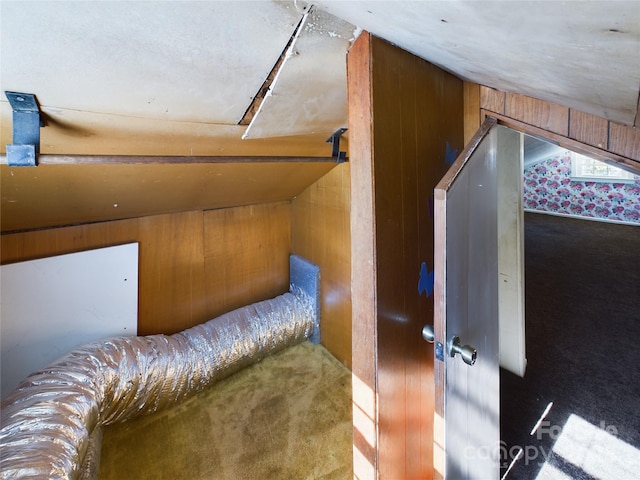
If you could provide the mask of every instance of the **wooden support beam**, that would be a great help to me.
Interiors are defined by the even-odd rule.
[[[47,154],[38,156],[38,165],[82,165],[105,164],[139,164],[143,165],[158,164],[195,164],[210,163],[214,164],[231,163],[265,163],[304,162],[315,163],[322,162],[337,163],[337,159],[330,157],[315,157],[309,156],[305,157],[283,156],[145,156],[123,155],[72,155]],[[0,164],[7,164],[6,155],[0,155]]]
[[[360,478],[431,478],[433,474],[433,434],[434,406],[433,347],[422,339],[420,332],[433,319],[433,300],[427,273],[423,276],[424,289],[419,287],[420,273],[433,270],[433,189],[463,145],[463,82],[431,64],[364,32],[353,45],[348,56],[348,80],[351,186],[353,389],[354,415],[354,475]]]

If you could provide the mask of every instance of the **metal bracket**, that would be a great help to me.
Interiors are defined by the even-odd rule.
[[[435,355],[437,360],[444,361],[444,345],[440,342],[436,342],[435,351]]]
[[[328,143],[332,143],[332,158],[336,159],[337,163],[343,163],[347,161],[346,152],[340,150],[340,138],[347,130],[347,128],[339,128],[325,141]]]
[[[9,166],[36,166],[37,155],[39,154],[40,142],[40,128],[44,125],[41,119],[40,110],[35,95],[22,93],[5,91],[5,94],[8,99],[13,111],[13,145],[6,145],[6,150],[7,162]]]
[[[290,290],[295,293],[295,289],[299,289],[306,294],[311,302],[311,305],[315,319],[314,324],[314,328],[309,340],[315,344],[320,344],[321,340],[320,325],[320,318],[321,320],[320,309],[321,304],[320,297],[320,268],[308,261],[296,255],[290,255],[290,282],[291,286]]]

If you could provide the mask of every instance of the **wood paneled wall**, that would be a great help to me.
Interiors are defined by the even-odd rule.
[[[353,320],[354,471],[358,478],[423,479],[433,476],[433,348],[421,338],[422,326],[433,321],[433,298],[431,292],[418,289],[422,262],[429,272],[433,270],[433,188],[463,146],[463,82],[433,65],[364,32],[354,44],[348,55],[348,80],[352,213],[352,284]]]
[[[312,185],[294,200],[210,210],[202,210],[72,226],[1,235],[0,263],[4,264],[132,242],[139,242],[139,297],[138,332],[142,335],[158,333],[172,334],[242,306],[279,295],[289,290],[289,255],[293,252],[319,265],[322,279],[321,333],[325,347],[346,365],[351,366],[350,256],[349,223],[349,164],[343,164]]]
[[[500,122],[526,133],[543,136],[568,148],[594,155],[598,157],[611,158],[616,161],[632,166],[640,170],[640,128],[618,124],[599,117],[559,105],[529,97],[497,90],[475,84],[465,84],[465,135],[472,134],[479,126],[485,115],[496,116]]]
[[[289,262],[291,230],[291,202],[272,203],[207,211],[204,214],[204,253],[205,287],[208,316],[214,317],[256,301],[274,297],[289,290]]]
[[[1,235],[1,260],[3,264],[139,241],[139,291],[138,332],[142,335],[156,333],[173,333],[202,322],[207,318],[203,277],[204,273],[203,258],[203,215],[201,210],[176,214],[154,216],[125,220]]]
[[[321,271],[321,333],[322,343],[344,364],[351,368],[351,273],[350,228],[350,163],[343,163],[309,187],[292,201],[292,252],[318,265]]]
[[[200,323],[241,306],[269,298],[288,291],[289,279],[288,257],[290,250],[290,202],[274,203],[209,211],[197,211],[75,226],[1,235],[1,255],[3,264],[131,242],[139,242],[139,299],[138,334],[143,335],[157,333],[171,334]]]
[[[281,201],[288,201],[331,170],[336,164],[331,161],[305,161],[283,158],[279,161],[261,161],[254,159],[216,162],[214,157],[200,161],[183,158],[183,163],[168,163],[168,157],[157,158],[151,157],[137,159],[144,163],[125,163],[138,160],[134,157],[123,158],[111,157],[111,163],[67,164],[42,164],[34,168],[0,165],[0,187],[2,198],[0,225],[3,233],[7,232],[149,216],[195,210],[207,210]],[[108,160],[102,157],[98,162]]]

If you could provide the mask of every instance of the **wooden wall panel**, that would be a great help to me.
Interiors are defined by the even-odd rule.
[[[281,201],[288,201],[336,166],[334,162],[255,162],[239,161],[235,163],[85,164],[40,165],[34,168],[0,166],[0,186],[2,194],[1,219],[2,232],[61,226],[196,210],[202,210]]]
[[[289,290],[289,256],[291,248],[291,211],[290,202],[278,202],[276,203],[254,205],[207,211],[204,215],[204,259],[206,307],[207,316],[211,318],[248,304],[274,297]]]
[[[138,224],[140,247],[140,276],[139,305],[141,322],[138,333],[142,335],[157,333],[171,334],[200,323],[206,320],[203,283],[204,268],[203,261],[203,220],[201,210],[173,215],[167,215],[139,218]]]
[[[636,127],[617,124],[606,119],[558,105],[524,96],[499,91],[480,85],[480,108],[481,118],[487,115],[495,117],[502,123],[510,127],[528,134],[544,137],[564,147],[601,159],[607,159],[628,166],[640,172],[640,130]],[[465,118],[472,118],[478,109],[475,101],[465,100]],[[506,99],[504,105],[501,99]]]
[[[279,202],[206,211],[202,210],[7,234],[1,235],[1,260],[4,264],[132,242],[139,242],[139,311],[138,332],[142,335],[157,333],[171,334],[200,323],[236,308],[279,295],[289,290],[289,256],[292,251],[291,201]],[[351,365],[351,346],[349,204],[349,164],[341,166],[302,195],[296,205],[298,223],[295,235],[298,253],[321,265],[324,321],[323,332],[326,347],[347,365]]]
[[[360,332],[374,339],[373,352],[354,337],[353,373],[365,371],[369,364],[363,354],[374,353],[374,390],[377,397],[377,441],[374,462],[379,478],[431,478],[433,474],[433,348],[421,339],[422,326],[433,321],[433,300],[431,294],[418,289],[422,262],[430,272],[433,268],[433,188],[463,145],[463,82],[432,65],[365,33],[355,43],[348,56],[349,100],[349,118],[352,178],[352,257],[353,333]],[[370,280],[362,275],[373,275],[373,285]],[[373,288],[373,296],[364,289]]]
[[[569,114],[569,108],[526,96],[510,93],[506,93],[505,115],[512,118],[517,118],[524,122],[564,136],[568,136]]]
[[[609,144],[609,150],[623,156],[640,161],[640,128],[621,125],[610,121]]]
[[[4,234],[0,236],[1,245],[0,252],[2,264],[24,261],[92,249],[139,241],[138,227],[139,223],[137,219],[81,225],[71,227],[50,229],[20,233]]]
[[[465,107],[464,114],[464,144],[466,145],[473,137],[480,126],[481,122],[480,114],[481,102],[481,90],[479,85],[471,82],[464,82],[463,87],[464,103]]]
[[[373,149],[373,112],[371,102],[372,70],[371,36],[364,31],[352,46],[347,57],[348,101],[348,120],[350,144],[351,212],[351,277],[352,313],[352,386],[354,421],[354,477],[363,480],[373,480],[377,478],[378,464],[378,400],[376,384],[377,329],[375,221]]]
[[[1,236],[1,260],[3,264],[139,241],[139,307],[138,330],[140,334],[160,333],[173,333],[202,322],[206,319],[204,308],[202,284],[203,275],[202,258],[202,211],[154,216],[145,218],[89,224],[21,233],[5,234]]]
[[[606,119],[582,112],[571,110],[570,114],[569,137],[589,145],[602,149],[608,149],[608,123]]]
[[[480,108],[503,114],[505,113],[505,92],[497,90],[484,86],[480,86]],[[473,105],[469,105],[469,108],[473,109]]]
[[[321,334],[322,344],[337,358],[344,364],[351,368],[351,343],[352,337],[351,326],[351,266],[350,235],[350,163],[345,163],[338,166],[304,191],[292,201],[292,217],[291,226],[292,252],[318,265],[321,271]]]
[[[377,377],[379,445],[378,449],[379,465],[379,477],[384,478],[408,478],[406,447],[407,437],[410,429],[407,424],[407,373],[404,358],[407,336],[404,325],[408,320],[404,306],[405,277],[404,260],[406,241],[402,215],[404,156],[407,149],[404,140],[409,138],[408,125],[403,125],[403,113],[411,115],[403,110],[405,95],[415,95],[413,66],[403,57],[396,63],[392,46],[373,38],[372,45],[373,68],[372,75],[372,107],[374,119],[373,146],[376,257],[377,268],[376,289],[378,342],[377,347]],[[418,239],[414,237],[414,245],[418,245]]]
[[[291,224],[290,201],[209,211],[195,211],[18,233],[0,235],[2,264],[139,241],[139,311],[138,332],[142,335],[157,333],[171,334],[200,323],[233,309],[288,291]]]

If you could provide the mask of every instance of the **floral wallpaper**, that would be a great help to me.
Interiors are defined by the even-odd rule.
[[[608,183],[571,180],[571,156],[569,151],[564,154],[553,157],[535,164],[524,170],[524,208],[526,209],[595,218],[636,223],[640,224],[640,178],[636,177],[635,183]]]

